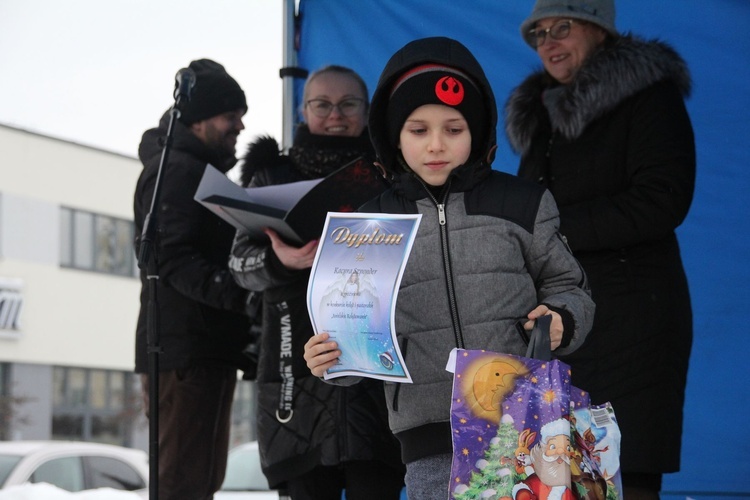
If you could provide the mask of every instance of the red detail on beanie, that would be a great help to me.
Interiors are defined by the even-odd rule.
[[[438,80],[435,86],[435,93],[437,98],[444,103],[450,106],[455,106],[461,103],[464,98],[464,88],[461,82],[452,76],[444,76]]]

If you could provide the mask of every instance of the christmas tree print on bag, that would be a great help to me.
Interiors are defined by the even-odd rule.
[[[451,420],[454,453],[450,486],[451,498],[455,500],[487,500],[586,499],[613,500],[622,498],[620,485],[619,456],[620,433],[611,405],[591,406],[587,393],[570,385],[570,367],[558,360],[547,361],[477,350],[456,350]]]

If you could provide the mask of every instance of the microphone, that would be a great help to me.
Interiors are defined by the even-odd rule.
[[[195,72],[189,68],[182,68],[177,73],[175,79],[175,85],[174,98],[179,102],[183,101],[187,102],[190,101],[192,88],[195,86],[196,80]]]

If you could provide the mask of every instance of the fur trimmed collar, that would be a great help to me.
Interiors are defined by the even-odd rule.
[[[609,112],[625,99],[660,81],[673,80],[684,97],[689,96],[691,89],[691,77],[686,63],[672,47],[660,40],[645,40],[627,33],[590,56],[578,72],[573,82],[567,85],[556,85],[545,71],[539,71],[531,75],[512,91],[505,107],[506,134],[512,148],[521,155],[527,151],[546,112],[554,130],[570,140],[579,137],[590,123]]]
[[[258,169],[262,167],[271,167],[280,165],[285,162],[285,158],[282,154],[280,146],[277,141],[273,137],[265,135],[259,137],[249,145],[242,162],[240,180],[242,186],[247,187]]]
[[[309,129],[305,123],[299,125],[296,131],[293,145],[290,149],[288,155],[283,153],[277,141],[272,136],[261,136],[249,145],[242,164],[240,181],[243,186],[247,186],[259,168],[272,168],[290,163],[292,167],[303,179],[313,179],[323,177],[359,157],[370,158],[374,156],[370,142],[367,128],[358,137],[320,135],[310,133]]]

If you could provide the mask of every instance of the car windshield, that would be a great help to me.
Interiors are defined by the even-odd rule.
[[[0,489],[16,465],[21,460],[22,456],[10,455],[0,455]]]

